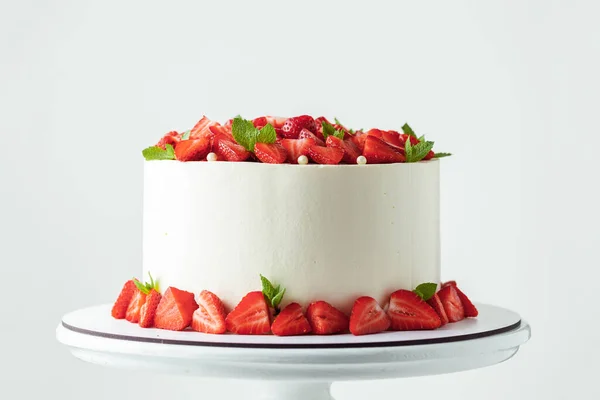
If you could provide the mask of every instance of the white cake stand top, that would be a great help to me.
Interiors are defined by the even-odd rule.
[[[124,320],[114,320],[110,314],[111,305],[103,305],[79,310],[65,315],[57,329],[57,339],[68,347],[76,357],[96,364],[208,377],[278,381],[283,383],[271,385],[259,398],[298,399],[331,399],[328,388],[332,381],[394,378],[449,373],[488,366],[510,359],[530,337],[530,327],[517,313],[495,306],[476,304],[481,314],[478,318],[464,320],[433,331],[390,332],[357,337],[350,335],[278,337],[274,336],[210,335],[192,331],[174,332],[156,329],[143,329]]]

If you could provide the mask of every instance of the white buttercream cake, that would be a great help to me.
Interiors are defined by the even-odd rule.
[[[147,284],[133,278],[125,283],[111,311],[113,318],[125,319],[146,328],[177,330],[191,329],[205,333],[263,334],[288,335],[352,333],[357,336],[391,330],[432,329],[478,315],[475,307],[453,281],[440,284],[440,158],[450,154],[433,152],[433,144],[404,124],[401,131],[375,129],[354,131],[335,121],[304,115],[290,118],[260,117],[249,121],[238,116],[221,125],[204,117],[188,132],[168,132],[156,145],[144,149],[143,238],[143,275],[151,278]]]
[[[160,160],[144,162],[143,229],[143,263],[144,277],[151,273],[163,289],[172,286],[198,293],[206,289],[218,294],[227,308],[233,308],[246,293],[256,289],[261,274],[285,286],[286,292],[282,305],[293,301],[305,304],[318,300],[327,301],[344,312],[349,312],[355,299],[362,295],[370,295],[384,304],[395,289],[412,289],[422,282],[440,282],[439,189],[439,161],[368,165],[300,165],[239,162],[185,162]]]

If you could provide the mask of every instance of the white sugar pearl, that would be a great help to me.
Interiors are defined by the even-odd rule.
[[[357,164],[362,165],[363,165],[367,164],[367,160],[366,157],[365,157],[361,155],[362,156],[357,157],[357,161],[356,159]]]
[[[303,155],[300,155],[297,160],[298,164],[303,165],[304,165],[308,164],[308,160],[307,156]]]
[[[214,152],[210,152],[207,156],[207,161],[214,162],[212,161],[217,161],[217,156]]]

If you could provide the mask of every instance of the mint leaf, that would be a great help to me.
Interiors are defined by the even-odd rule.
[[[334,116],[334,122],[338,125],[343,126],[340,121],[336,118]]]
[[[278,307],[281,302],[286,290],[285,289],[281,289],[280,285],[274,286],[267,278],[260,274],[262,285],[262,292],[265,297],[265,299],[270,307],[274,308],[275,312],[278,313],[279,309]]]
[[[232,134],[237,143],[243,146],[246,150],[253,151],[256,143],[275,143],[277,137],[276,132],[273,126],[269,124],[266,125],[260,130],[254,127],[255,124],[238,116],[234,118],[232,126]]]
[[[285,288],[283,289],[278,291],[272,299],[271,302],[272,303],[272,307],[276,310],[278,310],[278,307],[281,302],[286,290]]]
[[[241,145],[245,148],[250,151],[254,151],[254,145],[256,142],[256,138],[258,135],[257,130],[251,121],[245,120],[239,116],[234,118],[232,125],[232,134],[237,143]]]
[[[257,136],[255,143],[275,143],[277,137],[275,129],[270,123],[268,123],[263,127],[261,128]]]
[[[417,162],[422,160],[429,152],[433,148],[434,142],[430,141],[426,141],[420,142],[414,145],[410,145],[410,140],[407,140],[405,146],[406,162]]]
[[[175,154],[173,146],[170,144],[166,144],[164,149],[157,146],[152,146],[145,149],[141,152],[146,160],[175,160]]]
[[[440,158],[447,157],[453,155],[450,153],[445,153],[441,152],[439,153],[435,153],[434,158]]]
[[[133,281],[136,287],[144,294],[149,294],[151,290],[155,289],[153,290],[159,291],[157,281],[156,283],[149,272],[150,282],[143,283],[141,282],[136,278],[133,278]]]
[[[420,296],[424,301],[426,301],[430,299],[436,292],[437,288],[437,284],[433,283],[421,283],[423,284],[418,285],[413,292]]]
[[[191,132],[191,130],[187,130],[189,131],[184,132],[181,137],[181,140],[188,140]]]
[[[325,140],[326,140],[328,136],[335,135],[336,131],[334,127],[329,122],[324,120],[323,122],[322,120],[322,126],[323,136]]]
[[[342,140],[344,139],[345,133],[343,130],[339,129],[333,133],[333,137],[334,136]]]
[[[416,137],[416,135],[415,133],[410,126],[406,123],[402,126],[402,130],[404,134],[408,134],[410,136]]]

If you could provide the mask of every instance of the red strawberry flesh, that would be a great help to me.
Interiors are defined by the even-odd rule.
[[[319,164],[339,164],[342,159],[344,155],[344,150],[338,148],[330,147],[323,147],[314,145],[309,148],[309,155],[311,159],[315,162]]]
[[[200,332],[215,334],[222,334],[226,332],[226,325],[225,321],[226,315],[225,308],[221,300],[212,292],[205,290],[200,293],[198,300],[199,307],[194,312],[191,325],[193,330]]]
[[[226,327],[229,332],[240,334],[253,335],[264,335],[270,333],[270,312],[265,299],[263,293],[258,291],[248,293],[232,311],[226,316]]]
[[[185,140],[181,141],[176,145],[175,149],[175,153],[176,159],[183,162],[194,161],[199,161],[205,158],[210,151],[211,144],[209,137],[204,137],[194,140]]]
[[[436,329],[441,326],[441,320],[436,311],[415,293],[411,291],[402,289],[392,293],[387,313],[391,320],[391,329],[399,331],[410,330],[427,330]]]
[[[318,301],[310,304],[307,310],[307,316],[313,332],[318,335],[327,335],[339,333],[347,331],[349,327],[349,321],[347,316],[339,310],[334,307],[330,304],[324,301]]]
[[[443,305],[448,318],[449,322],[456,322],[460,321],[465,318],[464,308],[455,287],[450,285],[443,288],[437,293]]]
[[[405,161],[405,157],[400,151],[400,149],[391,146],[375,136],[368,135],[365,140],[363,152],[363,156],[365,156],[369,164],[388,163],[397,163]]]
[[[304,316],[302,308],[299,303],[290,303],[276,316],[271,328],[274,335],[281,336],[288,336],[303,335],[311,332],[311,326],[307,318]]]
[[[256,143],[254,153],[259,160],[264,163],[277,164],[281,164],[285,162],[288,156],[286,150],[280,144],[276,143]]]
[[[287,152],[289,162],[295,164],[298,162],[298,158],[303,155],[308,157],[309,150],[312,145],[315,145],[315,140],[311,138],[306,138],[304,139],[282,139],[281,144]]]
[[[146,297],[144,304],[141,308],[140,312],[139,325],[144,328],[154,327],[154,320],[157,308],[160,301],[162,297],[160,293],[156,290],[152,289]]]
[[[352,310],[349,323],[350,332],[354,335],[364,335],[378,333],[389,329],[391,322],[389,317],[373,297],[364,296],[357,299],[354,304]]]
[[[440,318],[441,322],[441,326],[446,325],[449,321],[443,305],[437,293],[435,293],[427,302],[436,312]]]
[[[458,287],[455,287],[456,291],[461,302],[463,306],[465,317],[477,317],[478,315],[478,311],[474,304],[471,301]]]
[[[194,294],[189,292],[178,289],[174,287],[169,287],[165,292],[157,308],[155,318],[154,324],[156,328],[169,330],[180,331],[185,329],[190,325],[194,311],[199,307],[194,298]]]
[[[117,319],[123,319],[126,317],[126,313],[130,303],[133,297],[136,292],[137,288],[133,280],[129,280],[123,286],[119,295],[112,308],[111,313],[112,316]]]

